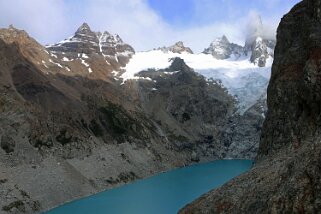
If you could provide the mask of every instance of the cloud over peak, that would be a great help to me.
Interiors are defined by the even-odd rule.
[[[194,15],[191,19],[195,18],[193,25],[178,26],[165,20],[162,16],[150,7],[147,0],[49,0],[12,0],[8,1],[0,1],[0,27],[6,27],[10,24],[25,30],[43,44],[55,43],[73,34],[78,27],[85,21],[91,26],[92,30],[98,31],[102,31],[106,30],[120,35],[124,40],[130,44],[137,50],[147,50],[166,45],[170,45],[181,40],[196,52],[201,52],[214,38],[226,34],[230,41],[238,43],[244,43],[246,36],[244,29],[248,30],[257,25],[258,20],[256,15],[260,13],[250,9],[245,15],[235,14],[233,16],[227,11],[226,18],[216,19],[210,11],[217,3],[224,4],[227,8],[234,4],[238,4],[238,1],[226,0],[212,1],[206,0],[202,0],[203,4],[197,4]],[[276,27],[281,15],[272,19],[266,20],[263,16],[263,27],[261,30],[266,35],[274,36]],[[279,0],[272,0],[274,4],[278,4]],[[260,0],[271,4],[270,0]],[[207,20],[203,22],[196,20]]]

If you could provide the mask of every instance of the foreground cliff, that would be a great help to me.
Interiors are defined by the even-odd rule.
[[[282,20],[277,31],[277,41],[271,79],[268,90],[268,111],[264,126],[256,164],[251,171],[240,176],[218,189],[206,194],[183,209],[180,213],[318,213],[321,209],[321,174],[320,111],[321,107],[320,100],[320,88],[321,84],[320,73],[321,49],[321,0],[305,0],[296,5]]]

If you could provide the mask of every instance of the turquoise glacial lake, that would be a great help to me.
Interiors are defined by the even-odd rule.
[[[210,190],[220,186],[236,176],[250,169],[253,162],[249,160],[220,160],[208,163],[199,164],[162,173],[146,179],[139,180],[130,184],[109,190],[81,199],[71,202],[49,211],[45,214],[172,214],[177,213],[179,209]]]

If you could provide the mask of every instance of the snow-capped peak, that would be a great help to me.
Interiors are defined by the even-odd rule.
[[[221,37],[219,37],[215,39],[212,43],[214,45],[218,45],[223,43],[224,44],[229,44],[230,43],[226,36],[224,35]]]
[[[76,33],[85,32],[91,31],[91,30],[88,24],[84,22],[77,30]]]
[[[127,58],[131,56],[131,55],[135,53],[134,49],[129,45],[123,42],[123,41],[118,34],[112,34],[107,31],[102,32],[93,32],[87,23],[83,23],[77,30],[74,35],[56,44],[47,47],[49,50],[59,52],[72,53],[77,56],[80,53],[84,53],[88,55],[94,53],[102,55],[106,57],[112,58],[118,62],[119,56]]]
[[[99,41],[104,44],[108,44],[108,46],[114,46],[125,43],[123,41],[118,34],[114,34],[114,35],[109,33],[109,32],[106,31],[101,34],[99,31],[97,34],[99,38]]]
[[[193,54],[193,50],[192,52],[191,48],[185,46],[183,42],[181,41],[179,41],[174,44],[174,45],[167,47],[158,48],[157,50],[162,50],[164,52],[181,53],[179,54],[183,53],[186,53]]]
[[[219,59],[227,59],[233,56],[234,54],[236,57],[240,57],[241,56],[243,51],[242,47],[236,44],[232,43],[231,44],[225,35],[221,36],[223,37],[216,38],[210,45],[208,49],[207,47],[203,52],[205,54],[211,54],[214,58]]]
[[[263,38],[259,36],[259,37],[256,38],[256,43],[262,43],[263,42]]]

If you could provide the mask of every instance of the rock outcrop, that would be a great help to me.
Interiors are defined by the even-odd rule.
[[[230,58],[239,58],[243,56],[246,56],[250,54],[250,61],[254,64],[260,67],[265,67],[268,59],[270,58],[272,60],[274,55],[275,41],[270,39],[264,39],[264,37],[260,35],[257,35],[253,38],[247,40],[244,47],[230,42],[224,34],[221,38],[218,38],[213,41],[208,48],[203,51],[204,54],[209,54],[213,55],[213,57],[217,59],[222,60]]]
[[[202,53],[214,55],[213,56],[214,58],[222,60],[225,59],[227,59],[233,56],[233,55],[236,57],[240,57],[244,52],[243,47],[233,43],[230,43],[226,36],[224,35],[220,38],[218,38],[213,41],[210,45],[208,49],[207,47]]]
[[[158,48],[158,50],[161,50],[165,52],[180,53],[178,54],[184,53],[188,53],[193,54],[193,52],[190,47],[185,47],[183,42],[181,41],[177,42],[174,45],[167,47]]]
[[[112,65],[114,69],[117,69],[117,64],[121,63],[121,66],[124,66],[135,52],[133,48],[122,40],[118,34],[113,35],[106,31],[102,32],[93,32],[87,23],[83,23],[77,30],[74,35],[56,44],[47,46],[47,50],[58,56],[58,57],[66,60],[62,60],[66,62],[82,57],[87,58],[97,57],[101,56],[105,60],[108,65]]]
[[[263,128],[260,146],[255,166],[248,172],[238,177],[221,187],[203,196],[183,209],[180,213],[318,213],[321,209],[321,168],[320,117],[320,76],[319,72],[321,54],[321,0],[304,0],[292,8],[290,12],[283,17],[277,32],[277,41],[271,79],[268,90],[268,112]]]
[[[267,110],[266,99],[264,95],[253,105],[242,114],[234,114],[230,119],[225,127],[222,135],[220,139],[224,144],[227,148],[226,153],[226,158],[237,159],[242,158],[254,160],[255,159],[259,148],[260,137],[263,124]]]
[[[256,65],[257,65],[260,67],[265,67],[266,64],[268,59],[274,57],[275,41],[273,40],[263,39],[263,38],[259,36],[254,41],[246,43],[245,48],[246,52],[251,53],[251,56],[250,61]]]

